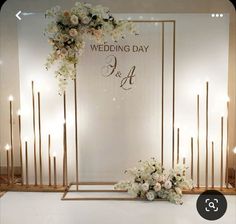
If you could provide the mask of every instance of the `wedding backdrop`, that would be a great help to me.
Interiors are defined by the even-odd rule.
[[[115,18],[134,23],[137,35],[126,35],[119,40],[114,39],[99,43],[87,39],[83,53],[74,65],[76,72],[76,82],[71,80],[65,86],[65,93],[61,92],[54,74],[56,66],[47,71],[44,67],[51,48],[48,38],[44,33],[48,23],[43,13],[29,13],[24,16],[23,21],[18,23],[18,36],[20,83],[20,111],[18,115],[21,139],[23,182],[30,185],[51,186],[53,175],[55,187],[63,185],[62,190],[73,182],[87,182],[114,183],[125,178],[124,169],[135,165],[138,160],[145,160],[155,157],[167,169],[174,168],[179,163],[189,168],[182,175],[192,179],[194,187],[213,187],[228,188],[228,132],[229,128],[228,115],[230,100],[228,96],[228,70],[229,18],[226,14],[114,14]],[[10,117],[14,102],[10,96]],[[62,48],[55,53],[63,54]],[[94,30],[95,37],[101,34]],[[74,37],[76,30],[69,34]],[[63,77],[64,85],[67,80]],[[12,129],[12,116],[10,122]],[[12,147],[7,146],[8,151]],[[7,150],[8,163],[9,155]]]

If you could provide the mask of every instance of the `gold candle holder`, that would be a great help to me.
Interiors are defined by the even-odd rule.
[[[42,165],[42,150],[41,135],[41,105],[40,92],[37,93],[38,99],[38,126],[39,142],[38,140],[39,146],[39,173],[40,175],[39,174],[40,178],[40,187],[42,187],[43,183]]]
[[[7,177],[8,185],[10,185],[10,174],[9,159],[9,152],[10,146],[7,144],[5,147],[6,152],[7,164]]]
[[[21,185],[25,184],[24,183],[24,178],[23,163],[23,156],[22,147],[21,132],[21,116],[20,109],[17,114],[18,114],[18,122],[19,138],[19,143],[20,155],[20,159],[21,175]]]
[[[163,21],[162,24],[162,83],[161,104],[161,163],[163,167],[164,159],[164,65],[165,53],[164,55],[165,50],[164,46],[165,30],[165,25]]]
[[[14,184],[14,152],[13,137],[13,96],[9,96],[9,97],[10,111],[9,110],[10,114],[10,137],[11,153],[11,183]]]
[[[229,105],[230,101],[228,98],[227,103],[227,139],[226,154],[226,158],[225,177],[226,188],[229,188],[229,180],[228,176],[229,164],[228,162],[229,158]]]
[[[63,97],[63,101],[64,117],[64,124],[63,133],[64,131],[63,138],[63,144],[64,148],[63,159],[63,186],[67,186],[68,184],[67,166],[67,126],[66,124],[67,120],[66,103],[66,94],[64,91]]]
[[[57,188],[57,175],[56,162],[56,155],[53,155],[54,169],[54,188]]]
[[[176,73],[175,68],[175,64],[176,42],[175,38],[176,34],[176,23],[174,20],[173,27],[173,80],[172,87],[173,91],[172,102],[172,168],[174,168],[175,149],[175,82],[176,76],[175,78]]]
[[[35,182],[35,186],[39,185],[37,183],[37,162],[36,147],[36,126],[35,122],[36,124],[35,115],[35,104],[34,89],[34,81],[31,82],[32,86],[31,85],[32,89],[32,103],[33,119],[33,132],[34,144],[33,142],[34,146],[34,170]]]
[[[220,168],[220,190],[223,190],[223,142],[224,144],[223,140],[224,132],[224,126],[223,128],[224,124],[224,119],[225,118],[221,117],[221,161],[220,165],[221,163]]]
[[[214,188],[214,142],[212,142],[212,188]]]
[[[49,133],[48,138],[48,165],[49,179],[49,186],[51,186],[51,138]]]
[[[29,183],[28,172],[28,145],[26,140],[25,142],[25,158],[26,162],[25,160],[26,170],[25,174],[26,172],[26,186],[29,187]]]
[[[183,168],[184,166],[183,176],[187,175],[186,174],[185,169],[186,162],[186,158],[184,157],[183,157]]]
[[[193,181],[193,136],[191,139],[191,178]]]
[[[180,130],[181,129],[177,128],[177,164],[179,164],[179,152],[180,138]]]
[[[208,187],[208,123],[209,111],[208,113],[209,105],[209,84],[210,83],[206,82],[206,159],[205,170],[206,168],[205,173],[206,171],[205,178],[205,186],[207,190]]]
[[[200,185],[200,136],[199,138],[200,134],[200,130],[199,132],[200,126],[200,97],[201,96],[197,95],[197,186],[199,189]]]
[[[79,175],[78,171],[79,167],[78,162],[78,126],[77,109],[77,81],[75,77],[74,82],[74,106],[75,110],[74,113],[75,111],[74,117],[75,115],[75,150],[76,156],[75,154],[76,162],[76,190],[78,190],[79,182]],[[76,63],[75,65],[75,71],[76,69]]]

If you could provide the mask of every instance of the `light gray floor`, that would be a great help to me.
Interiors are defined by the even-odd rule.
[[[179,206],[163,201],[148,202],[144,201],[61,201],[60,199],[62,195],[61,193],[25,193],[7,192],[0,200],[0,224],[84,224],[146,224],[203,224],[207,223],[228,224],[232,224],[236,223],[236,196],[227,196],[228,208],[224,217],[216,221],[207,221],[200,217],[196,209],[196,201],[198,196],[194,195],[184,195],[184,205]]]

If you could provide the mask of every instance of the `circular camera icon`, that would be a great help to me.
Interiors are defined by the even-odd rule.
[[[222,193],[218,191],[212,190],[208,190],[204,192],[198,197],[197,204],[197,208],[198,212],[201,216],[202,217],[207,220],[216,220],[220,218],[225,214],[227,207],[227,203],[226,199]]]

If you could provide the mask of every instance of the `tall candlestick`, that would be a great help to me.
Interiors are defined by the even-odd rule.
[[[197,186],[199,189],[200,185],[200,136],[199,138],[200,133],[199,128],[200,130],[200,97],[201,96],[197,95]]]
[[[74,82],[74,99],[75,115],[74,113],[75,119],[75,147],[76,169],[76,190],[78,190],[79,184],[79,174],[78,169],[79,171],[78,158],[78,126],[77,109],[77,81],[75,77]],[[76,63],[74,66],[74,67],[76,71]]]
[[[43,182],[42,166],[42,151],[41,136],[41,107],[40,92],[38,92],[38,126],[39,142],[39,169],[40,173],[39,171],[40,175],[40,185],[42,188]]]
[[[176,33],[176,24],[174,20],[173,27],[173,84],[173,88],[172,105],[172,168],[174,168],[175,148],[175,71],[175,55],[176,51],[175,47],[176,43],[175,37]]]
[[[163,21],[162,26],[162,58],[162,83],[161,103],[161,163],[163,167],[164,159],[164,77],[165,69],[164,71],[165,57],[165,46],[164,42],[165,34],[165,25]]]
[[[10,109],[9,113],[10,111],[10,136],[11,152],[11,181],[13,185],[14,183],[14,152],[13,137],[13,97],[11,96],[9,96]]]
[[[208,118],[209,114],[208,110],[209,104],[209,84],[210,83],[206,82],[206,163],[205,167],[206,171],[205,169],[206,174],[205,184],[206,190],[208,187]]]
[[[212,188],[214,188],[214,142],[212,142]]]
[[[10,146],[8,144],[5,146],[7,161],[7,174],[8,186],[10,183],[10,175],[9,160],[9,152]]]
[[[191,178],[193,181],[193,136],[191,139]]]
[[[66,123],[67,123],[66,113],[67,115],[66,110],[66,94],[64,91],[63,98],[64,115],[64,127],[63,131],[64,129],[63,140],[64,151],[63,160],[63,186],[67,186],[68,182],[67,167],[67,127]]]
[[[179,152],[180,138],[180,130],[181,129],[177,128],[177,164],[179,164]]]
[[[51,138],[49,133],[48,138],[48,164],[49,178],[49,186],[51,186]]]
[[[229,188],[229,181],[228,177],[229,163],[228,164],[229,156],[229,104],[230,102],[228,98],[227,103],[227,139],[226,154],[226,159],[225,174],[225,178],[226,188]]]
[[[25,160],[26,170],[25,174],[26,172],[26,186],[28,187],[29,186],[28,171],[28,148],[27,141],[25,141],[25,156],[26,162]]]
[[[21,132],[21,115],[19,110],[18,113],[18,122],[19,138],[19,143],[20,155],[20,159],[21,175],[21,185],[25,184],[24,183],[24,179],[23,164],[23,156],[22,147]]]
[[[53,158],[54,164],[54,188],[57,188],[57,176],[56,163],[56,157],[54,154]]]
[[[184,166],[183,176],[187,175],[186,174],[185,169],[186,159],[187,158],[183,157],[183,168]]]
[[[35,117],[35,104],[34,89],[34,81],[32,81],[32,102],[33,118],[33,128],[34,144],[34,167],[35,183],[36,187],[37,185],[37,162],[36,147],[36,126],[35,122],[36,124]]]
[[[223,188],[223,145],[224,141],[223,143],[224,129],[223,127],[224,123],[224,119],[225,118],[221,117],[221,158],[220,173],[220,190],[224,189]]]

